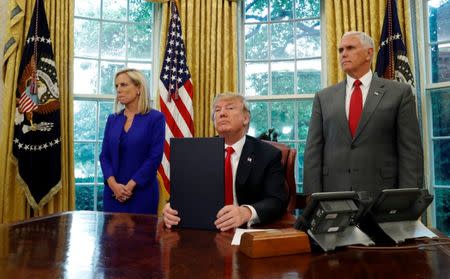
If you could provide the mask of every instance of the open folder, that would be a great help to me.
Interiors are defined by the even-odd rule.
[[[224,205],[224,139],[219,137],[212,138],[172,138],[170,141],[170,168],[171,190],[170,204],[173,209],[176,209],[181,220],[178,227],[183,228],[188,228],[216,230],[214,223],[217,213]]]

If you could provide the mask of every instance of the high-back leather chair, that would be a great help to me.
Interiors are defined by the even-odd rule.
[[[302,195],[297,195],[297,190],[295,178],[295,167],[296,153],[297,153],[296,149],[290,147],[284,144],[277,142],[268,141],[264,140],[266,142],[272,145],[280,150],[282,154],[281,163],[284,168],[285,186],[288,193],[288,201],[287,212],[292,214],[298,208],[304,208],[304,204],[303,200]]]

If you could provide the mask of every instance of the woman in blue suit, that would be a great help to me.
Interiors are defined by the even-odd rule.
[[[124,69],[115,74],[115,86],[117,94],[116,105],[122,104],[125,108],[116,113],[109,115],[106,125],[100,158],[101,167],[103,172],[105,186],[103,195],[104,211],[111,212],[143,213],[152,214],[157,213],[159,195],[156,174],[162,158],[165,136],[165,119],[162,113],[150,108],[149,101],[149,95],[144,75],[140,71],[133,69]]]

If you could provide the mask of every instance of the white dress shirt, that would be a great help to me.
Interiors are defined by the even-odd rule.
[[[368,93],[373,74],[370,70],[368,73],[367,73],[358,80],[360,80],[362,84],[360,85],[363,101],[362,99],[363,107],[367,98]],[[349,116],[350,102],[351,96],[353,91],[353,87],[355,79],[347,75],[346,93],[345,104],[345,109],[347,118],[347,120]]]

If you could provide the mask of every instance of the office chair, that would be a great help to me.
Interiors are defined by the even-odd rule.
[[[262,141],[272,145],[280,150],[282,154],[281,163],[284,168],[285,186],[288,193],[288,201],[287,212],[293,215],[296,209],[303,209],[306,205],[306,199],[304,195],[297,192],[297,188],[295,178],[295,171],[296,149],[290,147],[282,143],[264,140]]]

